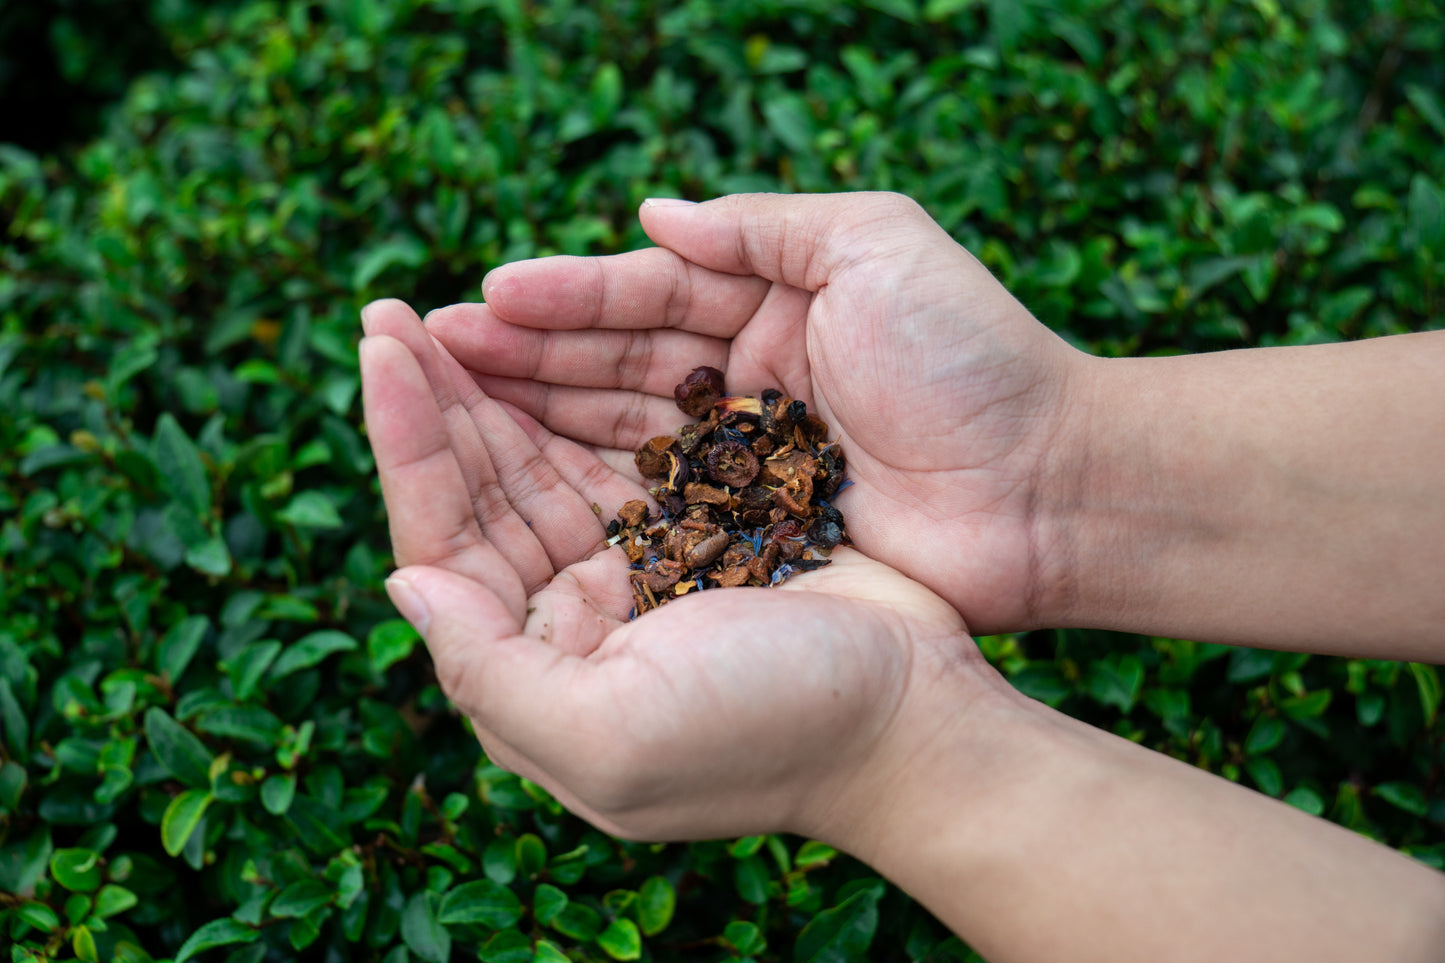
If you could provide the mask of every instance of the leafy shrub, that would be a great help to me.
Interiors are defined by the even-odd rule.
[[[357,412],[356,311],[370,297],[400,293],[427,307],[474,296],[488,266],[541,253],[605,253],[644,244],[633,214],[642,197],[771,190],[895,189],[916,197],[1048,322],[1101,353],[1165,352],[1378,335],[1440,324],[1445,251],[1445,28],[1433,3],[1379,0],[1367,4],[927,0],[523,4],[520,0],[155,0],[148,8],[178,66],[131,77],[98,138],[52,154],[0,146],[0,222],[9,225],[0,278],[0,827],[0,930],[17,959],[425,960],[970,958],[967,949],[872,872],[816,843],[773,836],[662,847],[616,842],[578,822],[536,787],[489,765],[439,692],[423,649],[378,593],[389,564],[380,495]],[[1440,677],[1434,667],[1284,654],[1096,632],[1060,631],[981,639],[985,652],[1020,688],[1052,705],[1444,865],[1445,776]],[[108,68],[131,60],[96,46]]]

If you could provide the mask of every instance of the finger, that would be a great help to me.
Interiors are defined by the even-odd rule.
[[[582,443],[616,449],[633,450],[654,436],[673,433],[688,418],[681,414],[671,396],[664,398],[633,391],[619,391],[548,384],[520,379],[500,378],[484,375],[473,375],[473,380],[487,395],[520,409],[555,433]]]
[[[400,341],[384,336],[363,338],[360,348],[365,418],[387,508],[394,552],[400,564],[433,564],[443,566],[491,589],[516,619],[522,618],[526,597],[520,575],[484,536],[473,512],[473,504],[452,450],[450,439],[430,387],[415,357]]]
[[[580,618],[554,629],[592,635],[589,645],[557,646],[523,632],[521,622],[490,589],[440,567],[414,566],[399,570],[387,582],[387,590],[397,608],[417,628],[432,655],[438,679],[445,694],[486,732],[542,770],[572,743],[564,734],[580,735],[587,729],[594,686],[589,684],[597,667],[568,650],[574,648],[596,649],[614,624],[604,617]]]
[[[625,329],[668,327],[723,338],[730,337],[743,326],[766,295],[769,284],[756,277],[739,277],[702,269],[667,250],[652,248],[612,256],[591,258],[559,256],[516,262],[493,269],[483,280],[483,298],[500,319],[515,325],[556,330],[592,328]]]
[[[917,231],[929,231],[952,248],[951,238],[916,203],[902,195],[883,193],[821,195],[739,194],[692,205],[673,201],[645,201],[638,213],[644,230],[657,244],[704,268],[729,274],[752,274],[811,292],[820,291],[838,271],[871,255],[917,246]]]
[[[605,523],[626,501],[647,497],[646,488],[638,481],[633,452],[607,448],[598,450],[557,435],[522,410],[506,405],[502,405],[547,460],[561,476],[564,482],[592,504],[600,506],[602,510],[601,518]]]
[[[506,323],[487,304],[457,304],[429,312],[426,327],[467,370],[497,376],[590,387],[633,390],[670,398],[675,385],[699,364],[725,369],[728,357],[728,342],[715,337],[677,330],[594,330],[552,332]]]
[[[592,508],[592,502],[562,475],[507,410],[472,384],[473,397],[466,403],[477,428],[485,438],[495,475],[493,480],[484,480],[478,499],[478,517],[487,532],[495,519],[520,518],[549,558],[550,574],[591,556],[605,547],[605,523]],[[541,588],[546,579],[528,585],[529,594]]]
[[[364,329],[371,336],[390,336],[405,345],[421,367],[441,414],[450,440],[449,445],[471,499],[473,512],[489,541],[502,547],[522,578],[528,593],[546,582],[560,566],[555,566],[543,543],[543,533],[533,531],[527,519],[509,502],[492,461],[491,443],[484,434],[480,423],[486,415],[494,425],[496,421],[492,406],[456,361],[430,336],[413,310],[401,300],[389,299],[370,303],[362,312]]]

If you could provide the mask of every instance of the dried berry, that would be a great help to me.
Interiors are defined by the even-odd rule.
[[[759,475],[759,460],[747,444],[741,441],[725,440],[711,447],[707,458],[708,474],[716,481],[734,488],[740,488],[748,485]]]
[[[674,394],[675,400],[680,410],[692,417],[703,417],[725,393],[723,373],[716,369],[706,366],[700,366],[687,375],[683,382],[675,387]]]

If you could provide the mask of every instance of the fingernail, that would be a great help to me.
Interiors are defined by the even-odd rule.
[[[643,201],[643,206],[648,207],[678,207],[693,206],[698,202],[677,198],[648,198]]]
[[[403,577],[394,575],[385,580],[385,588],[393,604],[407,621],[424,637],[431,615],[424,599],[411,583]]]

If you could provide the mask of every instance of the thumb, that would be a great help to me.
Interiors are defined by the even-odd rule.
[[[538,693],[547,692],[570,657],[539,640],[522,634],[515,616],[495,593],[475,581],[445,569],[427,566],[410,566],[396,571],[386,582],[386,590],[396,608],[422,635],[430,652],[442,691],[465,713],[514,744],[526,740],[527,731],[538,724]]]
[[[878,192],[840,194],[737,194],[695,204],[673,199],[647,199],[638,212],[643,229],[654,242],[699,265],[724,273],[754,275],[814,292],[829,283],[837,271],[861,259],[919,246],[918,231],[937,235],[928,240],[952,241],[916,202],[902,195]]]

